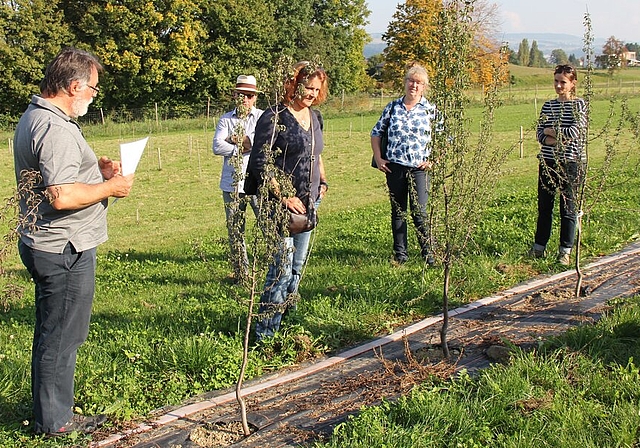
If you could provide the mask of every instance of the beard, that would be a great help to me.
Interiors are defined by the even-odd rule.
[[[77,118],[85,115],[88,111],[89,105],[93,102],[93,98],[87,101],[78,98],[73,101],[72,107],[72,118]]]

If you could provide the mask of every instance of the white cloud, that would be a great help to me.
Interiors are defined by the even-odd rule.
[[[504,31],[509,33],[523,31],[522,21],[520,16],[518,13],[511,11],[503,11],[502,14],[505,20],[503,28]]]

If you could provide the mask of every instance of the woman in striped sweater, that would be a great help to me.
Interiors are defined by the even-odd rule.
[[[535,258],[544,257],[552,227],[552,215],[556,193],[560,191],[560,243],[557,258],[558,262],[564,265],[570,265],[570,254],[574,243],[577,217],[576,200],[580,184],[584,178],[585,160],[584,148],[587,131],[587,109],[585,101],[576,97],[577,72],[571,65],[558,65],[554,71],[554,85],[558,98],[543,103],[537,127],[537,139],[541,146],[539,157],[538,198],[538,215],[535,239],[529,255]]]

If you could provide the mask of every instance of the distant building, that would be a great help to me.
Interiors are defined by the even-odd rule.
[[[623,61],[625,61],[626,65],[631,67],[632,66],[640,66],[640,62],[637,58],[637,53],[634,51],[630,51],[625,48],[624,49],[621,55]]]

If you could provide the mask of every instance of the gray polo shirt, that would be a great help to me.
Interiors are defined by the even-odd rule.
[[[55,210],[44,196],[44,192],[47,186],[77,183],[96,184],[104,181],[98,165],[97,157],[84,138],[78,124],[50,102],[38,96],[33,96],[32,101],[18,123],[14,137],[14,160],[16,179],[18,183],[22,170],[32,170],[41,173],[42,181],[35,187],[35,191],[42,199],[37,210],[36,229],[20,228],[21,242],[35,249],[52,253],[62,253],[67,243],[71,242],[77,251],[84,251],[95,247],[107,240],[107,225],[106,220],[107,200],[76,210]],[[21,197],[20,206],[23,215],[28,211],[26,201]]]

